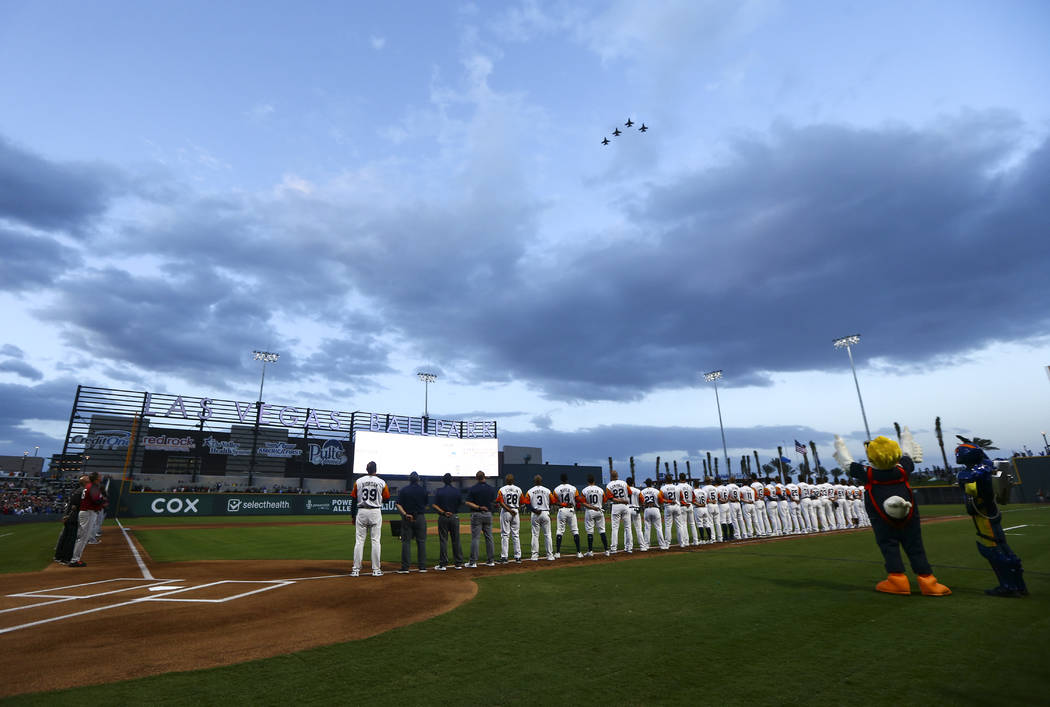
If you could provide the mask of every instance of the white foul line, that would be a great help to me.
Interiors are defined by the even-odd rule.
[[[154,580],[155,579],[145,564],[136,548],[127,531],[117,517],[116,521],[124,536],[139,567],[144,579]]]
[[[1002,529],[1005,531],[1021,528],[1028,527],[1028,525],[1026,524],[1021,524],[1023,525],[1019,525],[1005,528]]]
[[[12,535],[14,534],[12,533],[6,533],[1,535],[0,534],[0,538],[5,537]]]

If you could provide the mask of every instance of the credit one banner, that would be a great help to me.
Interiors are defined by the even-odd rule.
[[[352,501],[348,495],[250,494],[150,492],[135,492],[126,494],[120,499],[120,514],[129,517],[157,517],[269,515],[327,515],[350,517]],[[382,507],[384,512],[395,512],[394,503],[390,501]]]

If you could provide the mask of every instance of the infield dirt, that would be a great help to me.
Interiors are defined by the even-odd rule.
[[[25,626],[0,635],[0,696],[104,683],[162,673],[226,665],[341,642],[361,639],[441,614],[472,598],[478,589],[467,571],[351,578],[347,561],[218,561],[153,564],[138,547],[156,580],[181,580],[167,585],[189,587],[218,582],[224,583],[169,596],[183,601],[157,601],[165,592],[150,592],[129,548],[120,533],[109,533],[102,544],[89,546],[83,558],[89,567],[71,568],[56,564],[41,572],[0,575],[0,630]],[[214,601],[265,587],[257,593],[220,602]],[[8,595],[29,592],[52,596],[12,597]],[[420,600],[420,581],[426,581],[426,599]],[[123,590],[89,599],[85,594]],[[274,580],[299,579],[291,584],[275,585]],[[55,589],[92,582],[99,584],[68,589]],[[53,596],[77,596],[69,600],[56,600]],[[135,581],[112,582],[117,578],[131,578]]]

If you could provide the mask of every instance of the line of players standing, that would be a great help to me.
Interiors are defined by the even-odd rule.
[[[864,507],[864,490],[861,486],[825,483],[765,483],[757,481],[739,485],[732,479],[718,485],[687,480],[685,475],[657,486],[648,478],[643,489],[635,486],[633,478],[620,480],[615,469],[605,489],[595,485],[593,476],[588,476],[588,486],[578,491],[563,474],[560,485],[549,491],[538,476],[529,491],[521,491],[509,474],[496,497],[501,511],[502,561],[521,560],[519,506],[531,510],[532,560],[538,560],[542,540],[546,541],[547,560],[560,558],[563,535],[568,528],[574,537],[577,557],[593,556],[594,532],[598,532],[606,555],[616,552],[622,525],[625,552],[650,550],[655,530],[656,547],[668,549],[675,534],[681,547],[734,540],[846,529],[871,525]],[[587,536],[586,556],[581,550],[576,512],[584,508],[584,529]],[[611,504],[611,544],[606,537],[604,505]],[[552,550],[550,510],[556,508],[556,543]]]

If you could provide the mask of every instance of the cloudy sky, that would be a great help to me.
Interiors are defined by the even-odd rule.
[[[855,361],[873,434],[906,424],[935,461],[934,416],[941,416],[946,432],[989,436],[1005,449],[1038,448],[1050,422],[1050,42],[1050,4],[1031,2],[402,2],[0,2],[0,454],[58,453],[77,383],[252,401],[260,378],[252,349],[279,351],[282,359],[266,373],[268,402],[419,415],[424,391],[414,372],[436,370],[428,401],[432,417],[498,420],[502,443],[539,446],[553,463],[696,458],[722,448],[714,392],[701,373],[722,368],[719,391],[730,456],[813,439],[830,461],[832,434],[842,434],[857,453],[865,433],[846,353],[831,346],[834,337],[860,332]]]

